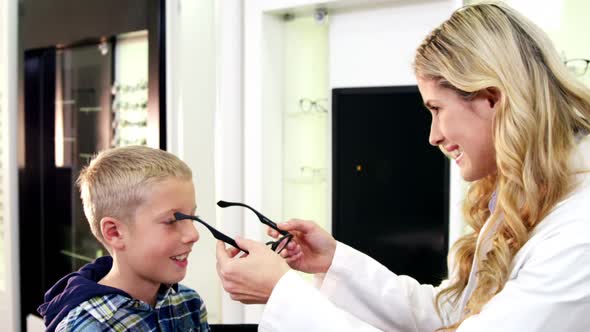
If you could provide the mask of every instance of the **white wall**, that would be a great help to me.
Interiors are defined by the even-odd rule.
[[[356,10],[347,10],[330,14],[330,59],[330,83],[332,88],[345,87],[350,87],[417,84],[411,67],[415,50],[428,33],[450,16],[451,12],[457,7],[457,0],[444,0],[442,1],[400,1],[387,7],[367,8]]]
[[[3,212],[3,231],[0,240],[3,249],[0,261],[2,265],[0,279],[0,319],[3,331],[20,331],[19,270],[18,247],[17,170],[16,137],[17,117],[17,59],[17,16],[17,0],[2,0],[0,4],[0,91],[2,95],[0,99],[0,175],[1,179],[0,184]]]
[[[167,29],[166,33],[167,99],[167,134],[168,150],[183,159],[192,170],[197,194],[197,213],[205,220],[215,225],[216,217],[215,148],[215,117],[217,94],[216,21],[214,2],[204,0],[192,1],[168,0],[166,4],[166,15]],[[216,241],[204,227],[199,226],[200,240],[194,247],[190,257],[187,276],[182,283],[197,290],[207,305],[210,322],[219,322],[221,318],[221,296],[219,282],[215,268],[215,249]]]
[[[242,1],[216,1],[217,34],[217,107],[215,125],[216,198],[231,201],[243,202],[243,120],[242,107],[243,103],[242,84],[243,40],[242,36],[243,22],[243,8]],[[217,225],[220,230],[232,237],[243,234],[243,209],[236,208],[222,209],[217,208]],[[244,305],[232,300],[226,292],[221,293],[220,322],[228,324],[240,323],[244,321]]]
[[[347,87],[415,85],[416,81],[411,66],[416,49],[429,32],[449,17],[454,10],[462,5],[462,1],[454,0],[426,1],[406,1],[392,2],[389,6],[367,7],[357,10],[348,9],[330,14],[330,32],[329,67],[331,88]],[[461,235],[464,224],[460,208],[463,195],[464,182],[461,178],[456,165],[451,162],[450,217],[449,246]]]

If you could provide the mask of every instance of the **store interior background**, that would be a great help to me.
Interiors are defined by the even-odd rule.
[[[165,101],[166,149],[182,158],[193,169],[200,214],[229,235],[241,235],[261,241],[265,239],[264,230],[254,216],[244,211],[216,208],[215,202],[220,199],[246,202],[276,221],[297,217],[316,221],[328,230],[332,228],[331,190],[332,186],[331,91],[336,88],[416,85],[411,68],[413,52],[425,35],[464,3],[458,0],[336,0],[322,2],[306,0],[249,0],[245,1],[167,0],[165,4]],[[16,142],[21,139],[24,131],[18,124],[22,111],[19,90],[23,83],[18,71],[23,69],[22,30],[18,0],[2,0],[0,4],[0,318],[6,331],[21,331],[20,292],[20,265],[28,263],[19,259],[19,234],[28,230],[19,227],[18,170],[23,164],[23,152],[18,150]],[[522,12],[547,32],[564,59],[590,58],[590,46],[584,40],[590,24],[587,19],[590,3],[583,0],[534,1],[512,0],[506,2]],[[183,283],[198,290],[207,304],[210,321],[216,323],[257,323],[264,306],[245,306],[234,302],[222,290],[215,271],[215,240],[201,228],[201,238],[192,254],[187,276]],[[118,76],[132,84],[147,77],[146,45],[141,43],[129,45],[128,53],[122,47]],[[467,231],[461,220],[459,207],[466,184],[459,179],[456,167],[450,166],[448,243]],[[302,112],[300,99],[308,99],[325,106],[325,112],[316,106],[308,112]],[[27,331],[43,331],[37,317],[29,316]],[[577,77],[590,85],[590,73]],[[318,8],[325,8],[327,16],[318,18]],[[414,137],[425,142],[427,137]]]

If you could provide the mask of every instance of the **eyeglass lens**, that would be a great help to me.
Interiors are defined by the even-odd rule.
[[[232,206],[239,206],[244,207],[254,212],[261,222],[271,228],[279,232],[282,236],[279,240],[275,241],[270,241],[266,243],[271,245],[271,249],[279,254],[283,250],[291,239],[293,235],[288,232],[278,228],[277,224],[259,212],[255,209],[243,203],[235,202],[229,202],[221,200],[217,202],[217,206],[224,208]]]
[[[567,60],[565,63],[567,68],[576,76],[580,76],[584,75],[587,71],[590,60],[586,59],[570,59],[572,60]]]
[[[327,109],[325,103],[327,102],[327,98],[322,98],[315,100],[314,100],[307,98],[303,98],[299,100],[299,102],[300,108],[302,112],[308,112],[312,111],[321,112],[327,112]]]

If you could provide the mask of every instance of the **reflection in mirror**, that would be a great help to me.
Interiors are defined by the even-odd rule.
[[[112,106],[113,116],[112,122],[113,134],[111,141],[111,146],[140,145],[146,145],[148,133],[147,131],[148,115],[147,105],[148,101],[148,39],[147,32],[143,31],[119,36],[116,43],[114,82],[111,91],[113,98]]]
[[[67,182],[60,184],[69,186],[71,208],[71,223],[65,223],[61,231],[62,245],[59,251],[60,256],[67,260],[70,269],[75,270],[95,258],[105,254],[102,247],[90,232],[75,183],[76,176],[94,154],[105,148],[128,145],[145,145],[147,141],[148,57],[148,31],[140,31],[121,35],[94,43],[59,49],[56,53],[55,84],[55,166],[58,172],[68,173]]]
[[[165,149],[165,42],[165,0],[150,0],[128,1],[108,0],[96,2],[63,0],[42,1],[25,0],[20,2],[18,54],[22,62],[18,69],[22,80],[18,93],[19,114],[18,118],[19,134],[17,148],[19,152],[18,201],[19,228],[27,231],[18,234],[19,259],[21,263],[18,267],[21,323],[30,314],[35,314],[45,292],[61,277],[78,269],[88,261],[107,253],[92,235],[84,215],[75,181],[80,170],[96,152],[110,147],[133,144],[144,144]]]

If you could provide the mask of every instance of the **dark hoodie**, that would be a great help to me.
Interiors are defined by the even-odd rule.
[[[85,265],[79,271],[69,274],[61,279],[51,288],[46,292],[44,298],[45,302],[38,308],[38,312],[43,316],[46,327],[46,331],[53,332],[59,323],[66,317],[69,312],[80,304],[94,297],[112,294],[119,294],[130,297],[127,293],[119,289],[98,284],[98,283],[110,270],[112,266],[112,259],[109,255],[97,259],[91,263]]]

